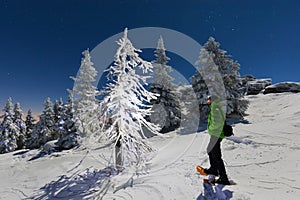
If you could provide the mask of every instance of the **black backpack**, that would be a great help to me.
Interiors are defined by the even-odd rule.
[[[224,135],[225,137],[229,137],[233,135],[234,135],[232,126],[227,124],[225,120],[223,129]]]

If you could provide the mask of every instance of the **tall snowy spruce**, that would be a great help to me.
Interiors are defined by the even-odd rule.
[[[4,153],[11,152],[17,149],[18,147],[18,140],[20,131],[19,127],[15,124],[13,120],[14,116],[13,109],[14,109],[12,101],[13,100],[9,97],[6,104],[4,110],[3,108],[4,114],[4,118],[1,124],[0,146],[0,153]]]
[[[108,77],[107,92],[102,104],[104,110],[102,118],[106,119],[108,118],[112,120],[106,120],[102,127],[107,140],[114,143],[114,161],[115,167],[119,170],[132,167],[136,170],[143,170],[144,165],[146,160],[147,154],[154,150],[148,143],[146,137],[142,128],[146,128],[155,134],[158,134],[159,127],[145,120],[145,117],[151,115],[151,107],[149,104],[151,99],[155,99],[156,95],[146,90],[144,85],[147,85],[146,79],[150,77],[143,74],[146,73],[151,72],[152,68],[151,63],[145,61],[140,58],[138,54],[141,50],[136,49],[128,38],[128,31],[126,27],[124,31],[124,36],[118,42],[119,47],[115,55],[114,64],[108,68]],[[136,73],[137,68],[143,71],[142,75]],[[111,122],[110,126],[106,125]]]
[[[39,122],[35,125],[31,136],[30,143],[30,147],[33,148],[38,148],[42,145],[51,140],[53,140],[57,139],[57,134],[55,130],[54,129],[54,123],[55,125],[54,118],[54,113],[52,105],[52,103],[49,97],[45,100],[44,104],[44,108],[43,112],[40,116]]]
[[[200,52],[198,63],[199,67],[201,65],[206,66],[210,66],[214,65],[218,67],[218,70],[222,77],[224,85],[226,90],[227,106],[227,114],[236,114],[240,116],[243,116],[248,107],[249,102],[244,99],[244,93],[239,89],[241,84],[239,79],[240,75],[238,71],[240,66],[238,62],[232,60],[231,56],[226,54],[228,53],[224,50],[220,49],[220,43],[216,42],[214,38],[210,37],[206,44],[203,47]],[[200,97],[200,106],[204,100],[205,96],[202,94],[207,94],[207,87],[204,79],[201,74],[195,74],[191,79],[194,89],[199,97],[203,96],[202,100]],[[208,63],[213,62],[214,63]]]
[[[213,73],[215,73],[215,66],[216,66],[213,60],[213,56],[211,52],[210,54],[203,46],[200,51],[200,55],[198,61],[197,60],[195,64],[200,67],[198,67],[198,73],[190,78],[192,85],[197,97],[199,105],[200,121],[201,122],[205,122],[207,119],[208,114],[210,109],[208,105],[207,104],[207,99],[210,94],[207,84],[208,80],[209,82],[214,82]]]
[[[75,123],[73,116],[74,116],[73,103],[73,99],[71,94],[69,94],[67,102],[63,105],[63,109],[61,117],[56,123],[56,126],[59,131],[59,139],[57,143],[56,143],[59,148],[62,149],[70,149],[78,145],[79,135],[76,128]]]
[[[17,138],[17,141],[18,149],[22,149],[26,148],[27,142],[27,138],[28,140],[26,133],[26,124],[24,120],[22,118],[23,113],[21,108],[20,103],[16,103],[14,109],[14,115],[13,119],[14,123],[19,129],[19,134]]]
[[[156,60],[153,61],[154,70],[153,75],[154,73],[154,80],[150,87],[150,92],[158,94],[158,98],[151,100],[151,104],[153,105],[153,113],[150,118],[151,122],[155,124],[159,124],[162,128],[161,132],[168,132],[174,130],[180,126],[180,120],[181,116],[179,103],[176,96],[175,90],[175,86],[173,82],[171,82],[175,79],[168,74],[173,71],[171,67],[167,65],[167,64],[170,59],[166,55],[164,44],[162,36],[161,35],[158,41],[157,48],[155,51]]]
[[[63,127],[64,123],[65,123],[63,118],[64,116],[64,104],[62,98],[58,99],[60,100],[56,100],[55,99],[53,108],[54,118],[54,125],[53,129],[54,129],[56,135],[55,136],[56,139],[61,137],[61,136],[65,134],[65,131]]]
[[[56,122],[60,120],[64,114],[63,111],[64,113],[64,104],[62,98],[58,99],[60,100],[55,100],[54,106],[53,107],[54,117],[54,121]]]
[[[29,109],[27,113],[26,120],[25,119],[26,129],[26,139],[27,137],[26,145],[27,149],[30,145],[30,141],[31,135],[33,131],[35,125],[35,121],[36,121],[33,116],[31,109]]]
[[[86,50],[82,52],[83,57],[81,61],[81,65],[77,77],[71,77],[74,81],[74,87],[70,92],[73,96],[74,116],[76,123],[77,128],[79,132],[84,136],[91,134],[99,130],[100,125],[99,124],[99,102],[96,98],[99,94],[99,92],[93,84],[96,81],[95,78],[97,76],[97,72],[93,65],[89,51],[90,50]]]

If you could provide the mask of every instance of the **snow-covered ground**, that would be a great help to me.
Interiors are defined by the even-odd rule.
[[[195,171],[196,164],[208,167],[208,159],[205,151],[209,136],[204,132],[188,134],[169,133],[169,138],[161,138],[155,137],[151,138],[152,143],[158,149],[158,153],[149,164],[149,173],[144,175],[136,176],[125,174],[114,176],[114,172],[109,169],[104,169],[103,159],[99,157],[100,153],[105,153],[107,149],[100,149],[90,150],[86,149],[65,151],[43,156],[37,159],[29,160],[38,154],[38,150],[28,151],[21,151],[0,155],[0,199],[96,199],[104,194],[103,199],[140,199],[144,200],[153,199],[185,199],[202,199],[205,195],[201,177]],[[246,97],[250,100],[250,107],[245,118],[245,122],[234,125],[235,136],[226,139],[222,142],[223,156],[229,177],[238,184],[233,186],[226,186],[222,189],[229,199],[299,199],[300,193],[300,94],[284,93],[280,94],[274,94],[251,96]]]

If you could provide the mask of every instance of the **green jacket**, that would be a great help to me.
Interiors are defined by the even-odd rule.
[[[224,113],[222,109],[222,105],[221,101],[215,100],[214,102],[213,100],[210,106],[210,110],[208,118],[208,125],[207,127],[209,135],[218,137],[222,139],[225,137],[223,132],[223,128],[225,119],[225,117]]]

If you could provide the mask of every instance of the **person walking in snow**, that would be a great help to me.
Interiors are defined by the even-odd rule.
[[[222,103],[218,98],[218,97],[213,96],[209,96],[207,102],[210,107],[210,110],[208,118],[208,124],[207,129],[210,136],[210,140],[208,145],[207,148],[207,152],[209,157],[210,167],[208,168],[202,168],[201,166],[197,166],[197,171],[201,173],[199,174],[206,175],[211,174],[217,176],[219,176],[219,178],[216,182],[220,184],[229,185],[230,185],[230,183],[227,176],[225,166],[222,158],[221,147],[221,143],[225,136],[224,135],[223,129],[225,118],[226,117],[222,109]]]

